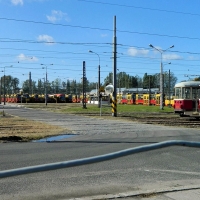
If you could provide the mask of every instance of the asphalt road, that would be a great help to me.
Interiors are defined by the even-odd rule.
[[[159,149],[127,156],[116,159],[88,165],[56,170],[0,179],[0,199],[4,200],[11,199],[19,200],[34,199],[48,200],[61,199],[102,199],[118,197],[123,197],[137,195],[133,199],[143,199],[142,193],[150,193],[149,198],[155,199],[160,195],[155,192],[168,192],[176,190],[180,191],[200,188],[200,175],[199,162],[200,164],[199,148],[192,148],[181,146],[174,146],[172,147]],[[65,114],[53,113],[18,107],[7,106],[4,108],[6,113],[30,119],[65,127],[71,130],[76,136],[59,141],[47,143],[35,143],[31,142],[27,143],[4,143],[0,144],[0,170],[4,170],[42,164],[72,160],[105,154],[125,149],[154,143],[169,140],[175,140],[200,141],[200,129],[194,129],[170,127],[154,125],[142,124],[135,122],[127,122],[119,120],[108,120]],[[157,199],[169,199],[162,197]]]

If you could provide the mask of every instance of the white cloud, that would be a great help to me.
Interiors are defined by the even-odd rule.
[[[11,0],[11,3],[15,5],[23,5],[23,0]]]
[[[200,59],[199,57],[193,56],[188,56],[189,61],[190,60],[192,60],[196,61]]]
[[[127,55],[134,56],[143,55],[147,55],[149,51],[150,50],[142,49],[137,49],[133,47],[132,47],[130,48],[129,48],[127,53],[129,54]]]
[[[171,53],[167,52],[169,51],[164,51],[158,46],[155,47],[156,49],[154,49],[154,53],[158,54],[162,54],[160,53],[163,52],[162,55],[162,59],[165,60],[170,60],[168,61],[173,60],[179,60],[183,58],[177,54]],[[159,50],[156,50],[157,48]]]
[[[33,62],[38,61],[38,58],[34,56],[26,56],[26,55],[22,53],[18,55],[17,58],[18,61],[28,61]]]
[[[165,54],[167,53],[163,54],[162,58],[164,59],[162,60],[178,60],[182,59],[182,57],[176,54]]]
[[[107,37],[109,35],[105,34],[101,34],[101,37]]]
[[[53,45],[54,44],[54,40],[53,37],[52,37],[48,35],[39,35],[37,39],[38,41],[43,42],[44,42],[48,45]]]
[[[56,23],[54,22],[64,20],[69,22],[70,20],[67,14],[68,13],[63,13],[62,11],[56,10],[52,10],[51,13],[51,15],[48,15],[46,16],[49,21],[53,23]]]

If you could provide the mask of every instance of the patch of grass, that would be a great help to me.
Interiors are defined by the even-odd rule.
[[[160,106],[155,106],[139,105],[117,105],[118,111],[123,113],[124,112],[156,112],[160,113],[169,112],[173,112],[173,108],[171,107],[164,107],[163,111],[162,109],[161,111]]]
[[[90,104],[86,104],[86,109],[83,108],[82,104],[78,103],[66,103],[61,103],[55,104],[57,103],[50,104],[50,102],[47,106],[39,104],[26,104],[24,105],[30,108],[34,108],[45,109],[56,112],[69,113],[77,114],[81,113],[85,114],[90,113],[96,113],[98,114],[100,110],[100,108],[98,108],[98,105]],[[169,112],[173,112],[173,107],[164,107],[163,111],[162,109],[161,111],[160,106],[156,106],[136,105],[124,105],[118,104],[117,107],[117,112],[122,113],[126,113],[139,112],[143,113],[146,112],[150,113],[151,112],[164,113]],[[102,105],[101,109],[102,113],[111,113],[112,108],[111,105]]]

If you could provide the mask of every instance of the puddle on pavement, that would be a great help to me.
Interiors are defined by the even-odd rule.
[[[56,141],[68,138],[75,136],[77,135],[74,134],[64,134],[66,135],[61,135],[48,137],[37,140],[33,140],[32,142],[49,142]]]

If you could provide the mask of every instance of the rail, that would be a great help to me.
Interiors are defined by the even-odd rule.
[[[80,159],[68,161],[52,163],[40,165],[26,167],[8,170],[0,171],[0,178],[4,178],[14,176],[26,174],[39,172],[53,170],[72,167],[77,166],[95,163],[109,160],[114,159],[125,156],[131,155],[131,154],[143,152],[171,146],[179,146],[196,147],[200,147],[200,142],[189,141],[179,140],[168,140],[170,141],[166,141],[154,144],[146,145],[138,147],[132,148],[127,149],[111,153],[98,156],[91,157]]]

